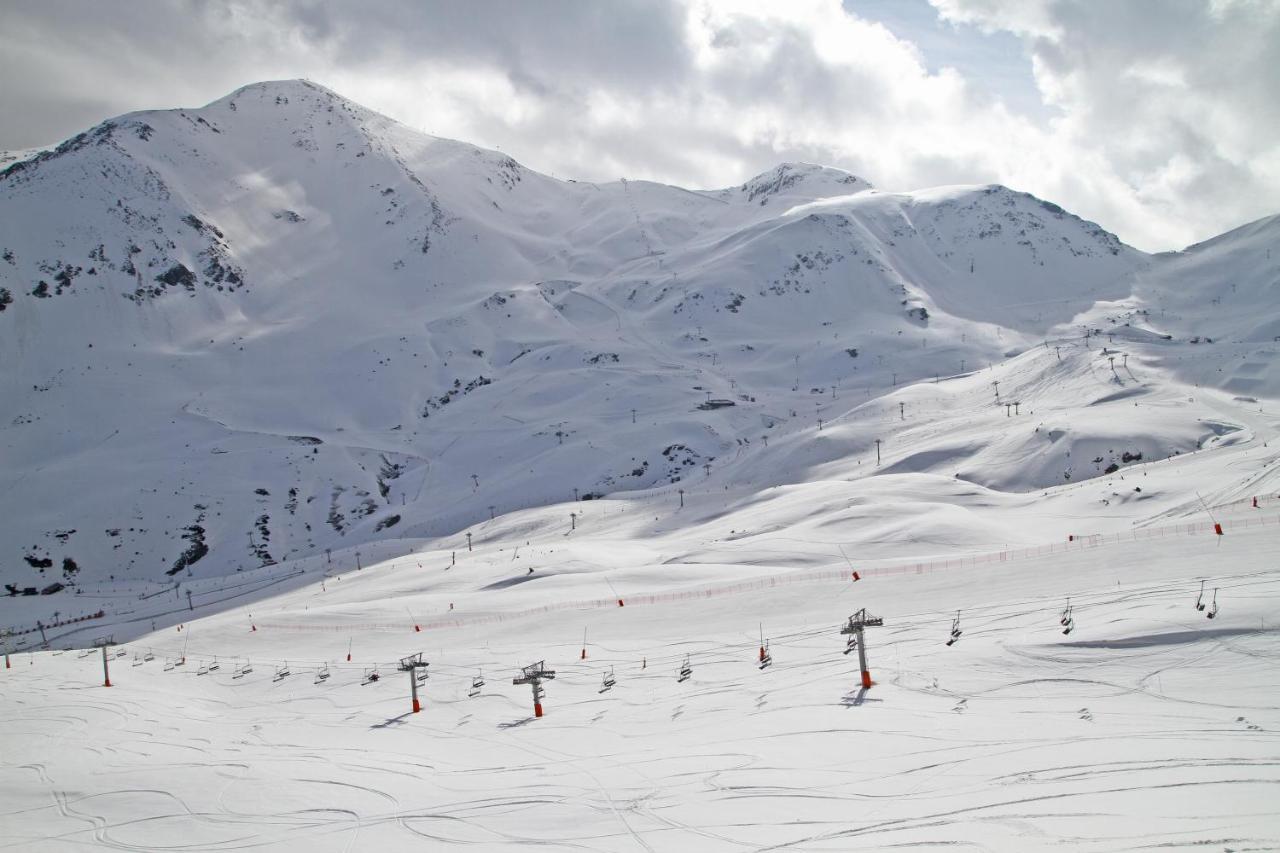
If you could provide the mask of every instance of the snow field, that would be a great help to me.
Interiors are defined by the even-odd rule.
[[[1264,848],[1277,844],[1276,749],[1280,687],[1275,627],[1266,625],[1280,595],[1275,531],[1259,526],[1228,534],[1130,542],[1001,565],[801,585],[659,606],[573,612],[420,633],[352,630],[353,663],[345,664],[346,636],[334,631],[246,630],[244,612],[230,612],[132,642],[129,655],[152,648],[157,659],[134,668],[131,655],[113,660],[113,688],[99,687],[101,660],[69,652],[16,656],[5,677],[4,836],[32,851],[86,843],[122,849],[328,849],[403,848],[425,840],[503,850],[536,844],[554,849],[865,849],[960,842],[978,849],[1132,849],[1139,846]],[[838,627],[848,613],[863,606],[886,621],[866,634],[875,687],[857,690],[857,655],[845,656]],[[519,666],[545,658],[558,677],[546,684],[545,717],[533,720],[529,689],[509,683]],[[394,671],[394,659],[421,649],[431,664],[421,714],[409,714],[407,676]],[[377,597],[393,570],[376,567],[343,575],[344,595]],[[1219,616],[1210,622],[1193,605],[1201,577],[1219,589]],[[251,609],[292,612],[323,596],[309,588]],[[339,606],[324,616],[314,606],[299,619],[356,618],[357,609]],[[1063,637],[1057,617],[1070,595],[1077,629]],[[775,664],[757,669],[760,622]],[[943,644],[956,608],[964,634],[954,647]],[[162,660],[180,653],[186,640],[187,667],[165,672]],[[361,687],[364,668],[378,662],[383,679]],[[193,673],[216,654],[222,668],[204,677]],[[252,660],[255,672],[234,680],[234,662]],[[689,682],[675,682],[685,654],[694,670]],[[271,672],[286,659],[293,675],[276,683]],[[479,671],[487,683],[477,698],[466,694]],[[327,661],[330,682],[314,684],[314,671]],[[598,693],[608,668],[618,686]],[[577,592],[599,581],[579,575]]]

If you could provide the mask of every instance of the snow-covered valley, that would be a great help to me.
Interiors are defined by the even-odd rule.
[[[499,153],[420,134],[307,82],[250,85],[204,108],[128,114],[48,151],[0,159],[0,466],[0,630],[13,657],[3,672],[0,841],[16,849],[368,849],[468,843],[484,849],[874,849],[964,845],[973,849],[1272,849],[1279,845],[1275,613],[1279,520],[1280,216],[1258,221],[1181,252],[1149,256],[1048,202],[996,185],[888,193],[838,169],[787,163],[729,190],[695,191],[644,182],[580,183],[541,176]],[[885,620],[866,634],[875,686],[864,691],[839,627],[861,607]],[[538,659],[557,672],[540,719],[514,675]],[[420,650],[430,663],[421,714],[408,714],[409,680],[395,662]],[[105,692],[95,639],[123,648]],[[1192,609],[1202,580],[1219,593],[1220,615]],[[1058,618],[1069,596],[1077,611],[1069,636]],[[767,638],[773,665],[760,669],[757,650]]]

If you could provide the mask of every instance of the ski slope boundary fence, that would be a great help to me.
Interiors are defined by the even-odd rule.
[[[466,615],[422,621],[376,622],[345,622],[338,624],[256,622],[258,628],[312,632],[394,631],[398,632],[466,627],[507,622],[560,611],[615,608],[623,606],[649,606],[701,600],[814,582],[919,574],[990,565],[1091,550],[1122,543],[1185,536],[1223,536],[1232,531],[1268,526],[1280,527],[1280,516],[1260,516],[1219,522],[1193,522],[1105,534],[1072,535],[1066,542],[966,556],[891,565],[813,570],[761,577],[736,583],[662,593],[628,595],[558,602],[537,607],[500,613]],[[1220,523],[1224,534],[1217,534],[1215,528]]]

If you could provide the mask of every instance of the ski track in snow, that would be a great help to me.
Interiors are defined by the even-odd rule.
[[[1128,564],[1132,553],[1092,552],[1092,566],[1061,558],[1038,562],[1036,579],[1017,566],[964,569],[964,593],[945,574],[863,579],[845,603],[831,596],[845,585],[783,588],[679,605],[663,620],[632,610],[580,614],[588,627],[588,660],[579,660],[574,616],[466,630],[466,641],[358,634],[356,648],[383,661],[384,680],[361,688],[359,663],[331,659],[332,680],[318,686],[300,665],[286,681],[273,683],[268,659],[316,642],[284,632],[244,634],[240,619],[219,615],[188,626],[207,645],[264,662],[246,679],[232,680],[230,666],[206,676],[161,669],[159,653],[174,654],[172,635],[143,638],[129,650],[155,647],[157,660],[135,668],[119,657],[109,694],[95,685],[101,659],[42,652],[4,672],[1,849],[52,850],[88,842],[108,849],[397,849],[423,842],[476,849],[651,850],[832,850],[945,845],[997,850],[1049,848],[1112,850],[1151,845],[1269,847],[1280,843],[1276,802],[1280,759],[1280,633],[1264,624],[1280,597],[1275,533],[1262,528],[1194,546],[1168,539],[1115,546],[1148,558],[1114,585],[1115,564]],[[857,667],[834,628],[856,600],[885,615],[885,627],[867,631],[875,686],[851,691]],[[406,714],[407,691],[388,660],[419,643],[433,662],[421,715]],[[527,690],[504,679],[530,656],[545,656],[561,673],[547,684],[546,717],[529,717]],[[1206,558],[1233,568],[1214,576],[1223,610],[1212,623],[1192,607]],[[958,595],[975,599],[962,610],[963,636],[953,648],[943,646],[948,605]],[[763,672],[755,667],[756,623],[764,621],[775,663]],[[1062,637],[1056,591],[1072,592],[1077,630]],[[491,679],[479,697],[464,696],[477,666]],[[377,586],[395,578],[374,568],[351,583]],[[598,694],[599,674],[613,666],[618,687]],[[694,677],[677,685],[674,671],[688,652]]]

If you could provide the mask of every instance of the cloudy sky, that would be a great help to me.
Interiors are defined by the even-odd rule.
[[[0,150],[48,145],[122,111],[205,104],[250,81],[305,77],[422,130],[500,149],[538,171],[582,179],[645,178],[700,188],[732,185],[785,159],[841,166],[890,191],[945,184],[1000,182],[1054,201],[1150,251],[1178,248],[1280,210],[1280,0],[700,0],[441,0],[133,0],[129,2],[0,0]]]

